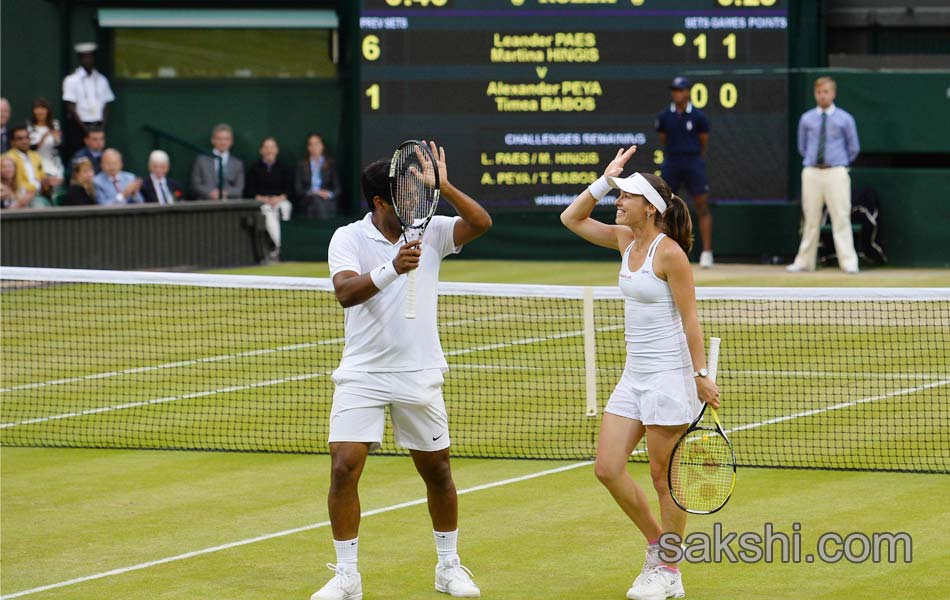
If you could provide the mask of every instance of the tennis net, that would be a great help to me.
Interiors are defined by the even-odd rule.
[[[326,453],[327,424],[333,389],[331,375],[343,348],[343,314],[326,279],[12,268],[2,268],[2,381],[0,385],[0,444],[11,446],[182,449]],[[699,288],[696,295],[704,334],[723,338],[718,380],[724,404],[720,414],[744,466],[935,472],[950,473],[950,289],[885,289]],[[441,283],[439,306],[440,335],[450,368],[444,389],[455,456],[563,459],[586,459],[594,456],[599,416],[624,367],[623,302],[617,288]],[[401,453],[389,431],[381,452]]]

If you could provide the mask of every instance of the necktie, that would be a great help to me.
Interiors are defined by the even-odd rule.
[[[121,193],[120,187],[119,186],[117,177],[112,177],[112,181],[116,192]]]
[[[158,181],[159,185],[160,197],[160,204],[169,204],[168,196],[166,194],[165,181],[166,180],[162,179]]]
[[[821,119],[821,123],[819,135],[817,155],[817,163],[820,165],[825,163],[826,130],[827,122],[827,113],[822,111]]]
[[[221,189],[224,187],[224,180],[223,157],[218,156],[217,159],[217,170],[218,188]]]

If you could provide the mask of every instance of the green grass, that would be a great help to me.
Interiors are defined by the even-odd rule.
[[[10,593],[326,521],[327,457],[319,456],[3,448],[3,594]],[[736,494],[725,510],[712,517],[690,517],[689,530],[708,532],[716,522],[726,531],[762,533],[766,522],[789,534],[794,523],[801,523],[803,553],[813,553],[818,534],[825,532],[907,532],[913,537],[913,562],[892,564],[697,564],[683,566],[688,598],[779,599],[872,598],[898,591],[901,598],[941,598],[950,584],[945,565],[950,558],[945,511],[931,501],[947,495],[947,478],[939,476],[751,469],[741,472]],[[642,541],[594,477],[590,465],[572,470],[462,495],[460,547],[465,564],[473,570],[486,598],[622,598],[642,560]],[[246,599],[307,598],[329,575],[322,563],[333,560],[329,529],[323,527],[26,596],[51,600],[121,598],[178,599],[211,598]],[[363,518],[360,562],[367,600],[440,598],[431,588],[435,557],[425,505],[417,505]],[[365,511],[423,498],[425,492],[408,458],[372,456],[364,476],[361,501]],[[458,459],[454,465],[457,486],[462,489],[550,469],[563,463],[554,462]],[[639,484],[649,486],[646,466],[637,464],[630,469]]]
[[[190,447],[314,451],[323,450],[332,384],[325,375],[338,364],[342,313],[329,297],[318,301],[311,294],[141,287],[133,295],[114,287],[63,285],[3,292],[3,387],[113,372],[110,376],[3,392],[0,417],[5,424],[116,405],[124,408],[0,429],[0,554],[0,593],[7,594],[325,521],[328,462],[323,455],[18,448],[8,444]],[[844,318],[825,304],[806,319],[771,301],[755,308],[710,303],[701,314],[706,332],[725,338],[721,370],[726,427],[753,426],[733,435],[741,463],[811,465],[947,470],[950,439],[946,331],[947,302],[927,316],[902,303],[875,303],[875,316],[856,310]],[[718,521],[728,531],[762,531],[766,521],[787,532],[799,521],[806,553],[821,532],[908,532],[914,539],[912,564],[699,564],[685,566],[688,598],[866,598],[893,592],[908,598],[940,598],[950,586],[944,567],[950,556],[948,514],[939,503],[950,491],[946,475],[742,469],[735,497],[721,514],[690,520],[690,530],[707,531]],[[449,296],[440,303],[443,344],[452,366],[445,389],[456,453],[588,458],[593,451],[598,420],[584,417],[580,302],[506,300],[493,306]],[[621,598],[640,564],[643,542],[594,478],[590,465],[462,496],[462,553],[487,598]],[[326,526],[25,596],[41,599],[164,598],[306,598],[330,575],[321,565],[334,559]],[[360,535],[366,599],[438,598],[431,588],[434,551],[424,504],[366,517]],[[449,260],[441,279],[614,285],[617,265],[602,263],[510,263]],[[361,486],[364,511],[422,498],[422,485],[406,457],[372,456]],[[597,305],[599,388],[602,403],[619,376],[623,358],[622,315],[617,302]],[[457,458],[453,463],[459,490],[570,464],[556,461]],[[823,285],[946,285],[947,274],[882,269],[853,278],[824,271],[793,280]],[[785,285],[786,274],[727,266],[696,274],[708,284]],[[248,271],[257,274],[326,276],[326,265],[280,264]],[[641,486],[650,487],[644,464],[629,466]],[[778,422],[767,421],[812,410],[822,412]]]

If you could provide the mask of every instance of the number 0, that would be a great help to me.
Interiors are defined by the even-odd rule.
[[[736,86],[731,83],[725,83],[720,87],[719,96],[720,103],[724,108],[729,109],[733,108],[737,104],[738,96],[738,92]]]
[[[692,87],[690,95],[692,104],[699,109],[705,107],[708,101],[708,91],[706,85],[701,83],[697,83]]]

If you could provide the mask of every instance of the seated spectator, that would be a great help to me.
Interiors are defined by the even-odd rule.
[[[198,199],[222,200],[227,199],[239,199],[244,189],[244,169],[242,161],[230,154],[230,150],[233,145],[233,129],[228,125],[223,123],[214,127],[211,139],[213,150],[213,156],[201,155],[197,157],[193,166],[191,180],[192,193]]]
[[[74,163],[81,158],[86,158],[91,161],[96,174],[100,173],[101,167],[101,157],[106,143],[104,130],[97,126],[89,126],[86,130],[83,140],[85,146],[74,154],[70,162]]]
[[[183,197],[181,188],[177,181],[166,177],[170,167],[170,159],[167,153],[161,150],[155,150],[149,154],[148,165],[149,176],[144,181],[141,193],[146,203],[172,204]]]
[[[337,212],[338,200],[340,193],[340,182],[334,161],[323,154],[325,149],[322,136],[314,133],[308,136],[307,141],[308,158],[298,162],[294,179],[296,196],[298,200],[297,210],[306,217],[323,219],[334,216]]]
[[[35,191],[31,193],[24,188],[19,187],[17,181],[17,163],[10,157],[5,155],[0,158],[0,206],[4,209],[11,209],[28,208],[35,195]]]
[[[140,192],[142,181],[133,174],[123,170],[123,165],[121,153],[114,149],[105,149],[102,155],[101,165],[102,169],[94,178],[95,195],[97,204],[104,205],[134,203],[142,203],[143,199]]]
[[[41,157],[43,169],[47,176],[52,176],[60,178],[64,177],[64,167],[59,155],[58,147],[62,141],[62,131],[58,120],[54,118],[52,108],[48,100],[39,96],[33,101],[32,110],[32,117],[28,125],[31,148],[37,152]]]
[[[261,209],[265,217],[265,224],[268,232],[276,247],[270,258],[277,259],[281,242],[279,220],[289,221],[292,210],[292,205],[288,198],[291,182],[291,176],[288,170],[276,161],[280,150],[274,137],[267,137],[262,142],[260,148],[261,159],[251,166],[247,175],[247,185],[244,191],[245,197],[253,198],[262,203]]]
[[[92,163],[88,158],[79,158],[72,166],[72,173],[69,187],[65,198],[61,204],[71,206],[92,205],[96,205],[94,179],[96,174]]]
[[[0,153],[6,153],[10,148],[10,141],[7,126],[11,113],[11,106],[9,102],[6,98],[0,97]]]
[[[16,186],[18,190],[25,189],[27,193],[32,194],[30,205],[32,207],[50,206],[51,193],[54,188],[62,184],[62,178],[52,177],[47,176],[43,170],[42,161],[39,155],[30,149],[30,141],[27,126],[12,126],[10,133],[12,148],[4,155],[13,159],[16,164]]]

